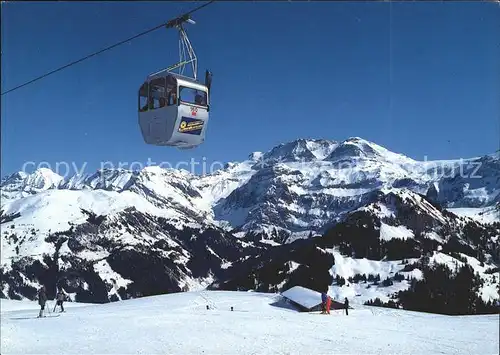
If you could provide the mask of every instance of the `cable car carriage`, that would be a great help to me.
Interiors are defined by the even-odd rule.
[[[167,28],[176,27],[179,31],[180,62],[171,67],[149,75],[139,90],[139,123],[144,141],[148,144],[160,146],[172,146],[182,149],[193,148],[204,142],[209,116],[209,100],[212,75],[208,70],[205,74],[205,85],[197,81],[197,59],[193,49],[182,26],[184,22],[195,23],[186,15],[167,23]],[[182,75],[186,64],[191,64],[193,77]],[[179,69],[179,73],[172,72],[175,69]]]

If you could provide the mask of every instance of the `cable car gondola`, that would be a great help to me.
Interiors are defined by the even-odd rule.
[[[183,27],[184,23],[195,23],[187,14],[166,23],[166,28],[176,28],[179,32],[179,42],[180,62],[170,67],[149,75],[139,90],[139,105],[138,109],[139,123],[144,141],[148,144],[160,146],[172,146],[181,149],[187,149],[196,147],[204,141],[209,117],[210,99],[210,90],[212,78],[212,73],[207,70],[205,74],[205,84],[200,83],[197,79],[197,59],[193,48]],[[192,77],[184,75],[184,70],[190,63],[193,73]],[[178,68],[178,73],[173,72]]]

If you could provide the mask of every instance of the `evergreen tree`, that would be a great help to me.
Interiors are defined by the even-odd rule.
[[[425,267],[423,270],[423,280],[412,280],[410,289],[399,293],[399,298],[405,309],[454,315],[463,314],[491,313],[493,310],[491,303],[485,302],[478,296],[482,281],[478,274],[474,274],[473,268],[469,265],[462,265],[455,274],[445,265],[438,264],[434,267]]]
[[[345,285],[346,282],[344,278],[338,275],[336,275],[336,284],[341,287],[341,286]]]
[[[388,277],[383,281],[383,286],[386,287],[391,286],[393,285],[393,281]]]
[[[396,273],[394,277],[394,281],[396,281],[400,282],[404,280],[405,279],[404,275],[397,273]]]

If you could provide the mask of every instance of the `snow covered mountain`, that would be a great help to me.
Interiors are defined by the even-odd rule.
[[[338,223],[322,235],[302,240],[297,240],[284,246],[272,248],[254,258],[237,262],[223,272],[222,277],[211,285],[211,289],[231,290],[238,289],[255,289],[259,291],[280,291],[298,285],[321,291],[327,291],[338,300],[348,297],[362,303],[378,298],[381,302],[401,302],[401,306],[428,311],[430,305],[408,301],[407,293],[434,277],[434,266],[450,269],[446,286],[451,289],[455,279],[452,272],[467,275],[459,280],[466,290],[474,290],[474,294],[466,297],[467,301],[476,304],[477,309],[493,304],[499,297],[500,231],[500,224],[482,224],[468,217],[459,217],[429,202],[426,197],[404,189],[383,189],[373,194],[369,203],[349,213]],[[445,304],[441,304],[441,311],[453,314],[454,309],[447,309]],[[420,295],[423,303],[425,295]]]
[[[4,178],[1,183],[2,295],[11,298],[33,298],[37,285],[62,286],[80,300],[101,302],[143,295],[222,285],[245,289],[251,279],[254,286],[277,290],[294,283],[319,287],[333,285],[332,280],[343,275],[335,266],[342,262],[355,264],[368,255],[378,264],[371,273],[381,268],[393,270],[381,274],[392,277],[401,264],[385,260],[394,247],[371,254],[359,254],[359,248],[369,248],[369,239],[359,239],[356,249],[345,249],[344,242],[322,242],[334,230],[361,218],[372,232],[380,230],[377,242],[394,243],[413,256],[402,254],[401,259],[424,259],[423,253],[434,252],[452,242],[469,246],[452,250],[457,258],[473,257],[473,265],[484,263],[477,272],[483,273],[499,265],[494,236],[498,234],[500,183],[500,158],[494,155],[464,160],[420,162],[390,151],[376,144],[356,137],[342,142],[300,139],[280,145],[264,153],[254,152],[243,162],[228,163],[223,169],[204,176],[193,175],[187,172],[150,166],[139,171],[105,169],[90,175],[75,176],[65,179],[47,169],[40,169],[31,174],[20,172]],[[259,270],[272,270],[274,279],[268,282],[255,274]],[[374,294],[389,300],[388,288]],[[492,287],[496,281],[482,274],[482,280]],[[485,301],[493,296],[490,291],[480,291]],[[471,237],[464,231],[471,228],[481,236]],[[406,239],[404,247],[388,239]],[[400,198],[408,200],[395,209],[394,204]],[[457,216],[442,208],[448,208],[461,216]],[[323,234],[323,238],[307,238]],[[398,290],[408,289],[409,284]]]
[[[1,197],[2,205],[5,201],[19,199],[23,197],[29,196],[48,189],[57,188],[64,179],[63,177],[46,168],[41,168],[30,174],[21,171],[3,178],[0,183],[1,191]]]
[[[461,173],[450,176],[440,179],[438,183],[432,185],[432,190],[428,192],[432,194],[435,201],[450,207],[480,207],[489,206],[500,202],[500,191],[498,188],[500,181],[500,160],[498,156],[485,156],[463,164],[459,168]]]
[[[55,292],[56,285],[63,288],[79,301],[100,302],[139,296],[201,288],[210,281],[224,265],[243,257],[244,244],[223,230],[207,223],[199,224],[197,214],[191,217],[169,208],[161,209],[130,192],[119,194],[115,192],[93,191],[88,192],[54,190],[30,198],[19,211],[20,217],[13,216],[2,230],[2,294],[11,298],[25,297],[32,298],[36,293],[37,284],[42,283],[49,286],[49,292]],[[114,206],[103,215],[103,206]]]
[[[169,202],[181,209],[186,208],[191,212],[229,223],[234,228],[246,231],[254,230],[281,231],[297,236],[320,232],[347,212],[364,205],[372,192],[386,187],[407,188],[418,193],[427,194],[429,198],[448,208],[476,208],[478,214],[481,208],[492,206],[500,202],[500,159],[497,155],[461,160],[419,162],[399,154],[393,153],[374,143],[358,138],[351,138],[343,142],[301,139],[277,146],[265,153],[256,152],[250,155],[248,160],[240,163],[228,163],[225,168],[204,176],[196,176],[183,171],[167,170],[156,167],[148,167],[140,171],[131,171],[123,169],[105,169],[90,175],[74,176],[66,180],[47,169],[40,169],[31,174],[20,172],[3,179],[1,184],[2,206],[11,201],[49,189],[80,190],[130,191],[144,197],[154,204],[163,208]]]
[[[375,144],[359,138],[352,138],[340,143],[321,140],[299,140],[281,145],[262,155],[253,167],[254,172],[247,182],[235,189],[226,197],[219,200],[214,207],[216,218],[229,221],[233,227],[248,231],[262,230],[279,235],[279,231],[296,236],[307,236],[311,232],[320,232],[347,213],[366,204],[372,193],[383,188],[405,188],[418,193],[425,194],[438,186],[440,193],[435,199],[445,207],[464,207],[477,208],[494,205],[500,193],[500,169],[498,157],[493,157],[431,162],[419,162],[398,154],[393,153]]]

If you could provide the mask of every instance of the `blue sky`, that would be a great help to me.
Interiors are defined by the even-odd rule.
[[[206,142],[194,150],[180,151],[174,148],[149,146],[142,141],[137,118],[137,91],[146,76],[175,62],[177,58],[177,33],[172,30],[159,30],[2,97],[1,167],[2,175],[20,170],[27,161],[55,168],[58,161],[73,165],[72,172],[85,166],[85,172],[92,174],[104,161],[130,168],[131,162],[168,162],[173,165],[181,161],[243,161],[252,151],[266,151],[280,143],[300,138],[324,138],[338,140],[359,136],[416,159],[466,158],[495,152],[499,147],[500,119],[500,46],[500,7],[493,3],[453,2],[392,3],[344,2],[217,2],[194,14],[197,23],[188,30],[199,59],[200,76],[207,67],[213,71],[212,107]],[[83,56],[155,26],[198,5],[194,3],[168,2],[40,2],[2,4],[2,92],[8,89]]]

